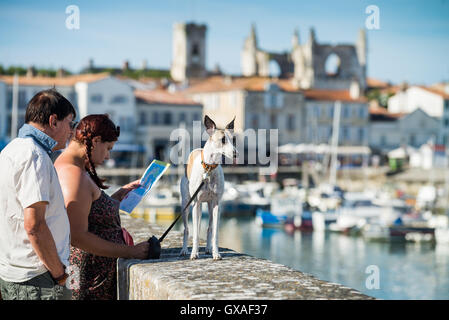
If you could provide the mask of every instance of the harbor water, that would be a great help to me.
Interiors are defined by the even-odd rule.
[[[356,289],[368,295],[381,299],[449,299],[449,244],[414,243],[385,243],[371,242],[359,237],[329,232],[308,232],[296,231],[292,233],[288,233],[282,229],[263,228],[257,225],[254,217],[236,218],[224,218],[220,219],[219,243],[220,247],[228,248],[257,257],[271,260],[315,276],[320,279],[345,285]],[[204,216],[201,223],[201,237],[206,240],[206,232],[208,224],[208,218]],[[183,231],[183,225],[180,220],[174,228]],[[168,226],[171,221],[157,222]],[[190,222],[190,237],[192,231]]]

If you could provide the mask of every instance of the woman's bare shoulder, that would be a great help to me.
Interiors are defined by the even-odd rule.
[[[64,161],[55,161],[54,165],[60,179],[65,177],[67,176],[74,179],[81,180],[85,177],[85,170],[80,167],[72,162]]]
[[[73,162],[63,158],[59,159],[58,157],[54,164],[62,187],[77,188],[81,188],[85,191],[91,192],[91,185],[89,182],[89,178],[85,170]]]

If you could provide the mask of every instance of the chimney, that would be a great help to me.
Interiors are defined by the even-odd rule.
[[[293,77],[291,80],[291,83],[294,89],[299,90],[301,88],[300,83],[301,82],[297,79]]]
[[[59,68],[56,73],[56,77],[59,77],[60,78],[65,76],[66,74],[65,70],[63,68]]]
[[[145,58],[142,62],[142,66],[141,69],[143,70],[147,70],[147,61]]]
[[[349,90],[350,96],[352,99],[356,99],[360,98],[360,86],[358,82],[356,81],[352,81],[350,85],[350,89]]]
[[[122,71],[126,71],[129,70],[129,61],[127,60],[125,60],[122,65]]]
[[[233,81],[231,76],[227,75],[225,75],[223,79],[224,83],[227,85],[231,85]]]

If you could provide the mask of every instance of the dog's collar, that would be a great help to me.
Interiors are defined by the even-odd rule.
[[[209,172],[215,169],[218,165],[219,164],[208,164],[204,162],[204,159],[203,150],[201,150],[201,163],[206,172]]]

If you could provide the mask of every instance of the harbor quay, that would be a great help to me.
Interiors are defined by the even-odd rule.
[[[353,289],[340,284],[321,280],[311,275],[265,259],[261,259],[225,248],[219,248],[223,260],[213,261],[211,256],[204,254],[205,240],[200,241],[200,258],[192,261],[187,257],[179,256],[182,245],[182,233],[178,231],[171,231],[162,243],[161,259],[152,260],[118,259],[117,267],[118,285],[118,300],[170,300],[174,299],[189,300],[199,300],[210,299],[215,300],[268,299],[289,299],[300,300],[305,299],[334,300],[370,300],[374,298]],[[162,226],[151,224],[144,220],[121,214],[122,225],[133,235],[135,242],[145,241],[152,235],[160,236],[165,230]]]

